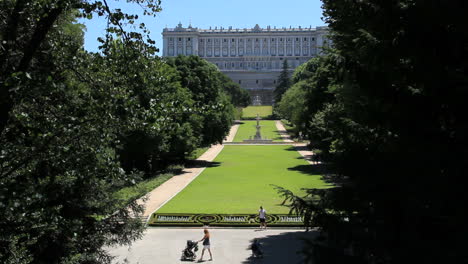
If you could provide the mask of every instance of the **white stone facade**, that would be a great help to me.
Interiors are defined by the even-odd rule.
[[[306,28],[279,28],[273,27],[261,28],[258,24],[252,29],[213,28],[207,29],[200,29],[190,26],[185,28],[180,24],[175,28],[164,28],[163,33],[163,56],[168,57],[180,55],[197,55],[216,65],[220,71],[229,76],[234,82],[238,83],[244,88],[250,91],[252,97],[257,103],[260,99],[262,104],[273,104],[272,94],[282,68],[283,60],[287,60],[291,70],[321,53],[323,47],[328,46],[329,42],[326,37],[328,31],[328,27]]]

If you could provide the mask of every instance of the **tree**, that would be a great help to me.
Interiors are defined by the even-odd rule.
[[[324,144],[314,146],[322,151],[321,161],[328,166],[334,180],[344,180],[339,187],[324,191],[314,205],[328,216],[316,224],[322,228],[322,242],[315,242],[316,252],[322,263],[355,261],[361,263],[408,263],[412,262],[439,263],[443,262],[456,263],[466,261],[467,256],[463,247],[466,217],[462,212],[467,197],[463,187],[457,184],[467,172],[467,150],[461,146],[466,145],[467,121],[463,99],[468,97],[466,46],[468,35],[464,29],[467,8],[463,1],[402,1],[384,2],[372,1],[324,0],[325,19],[331,29],[335,55],[326,84],[327,90],[333,92],[334,100],[325,103],[322,108],[308,115],[310,134]],[[441,19],[433,20],[434,15]]]
[[[245,107],[249,105],[251,101],[250,95],[247,90],[243,89],[240,85],[232,81],[229,77],[224,74],[220,72],[218,73],[219,77],[224,90],[230,98],[232,104],[237,107]]]
[[[291,122],[296,128],[301,127],[302,122],[301,117],[305,102],[306,88],[307,83],[305,81],[301,81],[292,85],[292,87],[285,92],[282,97],[281,101],[278,102],[275,109],[278,114],[283,118]]]
[[[168,64],[176,68],[180,78],[181,85],[189,90],[195,103],[195,107],[200,118],[200,124],[195,133],[200,136],[200,146],[207,146],[217,143],[221,143],[229,131],[233,118],[233,107],[223,88],[221,81],[221,74],[215,66],[196,56],[180,56],[167,59]]]
[[[121,39],[122,51],[127,54],[136,49],[148,56],[155,51],[150,41],[138,32],[127,32],[122,30],[122,23],[134,23],[136,17],[119,11],[111,11],[106,2],[58,1],[6,1],[0,2],[0,62],[0,214],[0,263],[109,263],[111,258],[102,247],[116,244],[128,244],[142,235],[142,224],[130,215],[140,213],[142,208],[132,201],[127,208],[119,208],[113,194],[117,185],[123,182],[132,182],[134,175],[124,173],[115,150],[120,144],[118,140],[119,132],[140,124],[141,109],[132,89],[136,86],[115,86],[105,82],[106,72],[101,70],[93,75],[86,69],[94,69],[98,59],[106,59],[98,55],[87,54],[82,48],[82,26],[75,24],[76,10],[83,16],[90,16],[94,13],[100,16],[107,16],[109,21],[108,36],[102,40],[103,55],[109,54],[114,46],[120,44],[114,39]],[[146,6],[149,14],[159,11],[158,2],[149,1]],[[127,63],[131,65],[134,61],[127,57]],[[124,76],[126,84],[132,76]]]
[[[277,102],[281,101],[281,99],[284,93],[290,88],[291,84],[290,77],[290,73],[288,63],[286,58],[283,62],[282,69],[277,82],[278,83],[274,91],[275,98],[275,102]]]

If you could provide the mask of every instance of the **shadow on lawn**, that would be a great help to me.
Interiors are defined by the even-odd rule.
[[[326,174],[327,172],[327,170],[326,165],[322,164],[312,164],[308,165],[300,165],[293,167],[287,169],[291,171],[296,171],[300,172],[304,174],[311,175],[319,175]]]
[[[217,162],[201,160],[190,160],[186,162],[185,168],[194,168],[211,167],[217,167],[221,165],[221,162]]]
[[[261,248],[263,252],[263,258],[258,258],[250,257],[241,263],[243,264],[258,263],[266,263],[270,264],[289,263],[293,264],[300,263],[304,263],[304,256],[299,253],[303,250],[304,244],[303,240],[306,239],[310,240],[318,236],[318,232],[314,231],[309,232],[285,232],[278,235],[272,235],[264,237],[259,237],[257,238],[261,244]],[[252,240],[250,244],[254,241]],[[250,251],[250,249],[245,249]]]
[[[282,134],[288,134],[283,132],[276,130],[274,132],[278,135],[274,138],[272,139],[275,141],[282,141],[283,139],[281,135]]]
[[[332,171],[327,165],[323,164],[315,164],[311,165],[300,165],[293,167],[287,169],[293,171],[298,171],[304,174],[310,175],[312,176],[316,175],[320,175],[322,180],[326,183],[331,185],[336,186],[342,185],[349,182],[349,178],[348,180],[347,177],[338,175],[333,173],[332,172]]]

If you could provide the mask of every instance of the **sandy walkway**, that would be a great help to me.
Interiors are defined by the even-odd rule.
[[[229,135],[227,136],[223,142],[233,142],[235,136],[240,125],[236,120],[236,123],[231,127]]]
[[[208,252],[205,252],[204,259],[204,263],[211,264],[241,264],[268,263],[266,264],[304,263],[303,256],[297,253],[304,247],[302,238],[313,239],[318,233],[314,231],[308,232],[298,229],[268,229],[265,231],[259,231],[255,229],[237,229],[210,229],[211,239],[211,249],[213,256],[213,261],[206,261],[210,258]],[[131,247],[125,246],[118,246],[105,249],[112,255],[117,257],[111,262],[114,264],[121,264],[125,263],[138,264],[171,263],[193,263],[195,262],[180,261],[181,252],[185,247],[187,240],[200,240],[203,236],[203,230],[200,228],[148,228],[145,233],[142,239],[135,241]],[[257,259],[251,258],[251,252],[248,248],[251,242],[255,238],[260,240],[264,254],[264,259]],[[201,255],[202,246],[200,242],[199,249],[196,253],[199,259]]]
[[[298,144],[294,144],[294,145],[296,149],[304,158],[309,164],[318,164],[318,162],[312,160],[312,158],[314,154],[311,150],[308,149],[307,144],[308,143],[300,143]]]
[[[180,192],[182,190],[203,171],[207,167],[196,167],[184,169],[182,173],[171,178],[141,198],[137,202],[145,205],[145,211],[142,218],[147,220],[151,215],[154,212]],[[214,145],[198,158],[196,159],[200,161],[210,162],[214,160],[216,156],[220,153],[224,146],[220,144]],[[232,142],[233,139],[238,129],[239,124],[232,126],[229,134],[226,138],[226,142]]]
[[[284,142],[294,142],[291,138],[281,121],[277,120],[275,122],[277,130]]]

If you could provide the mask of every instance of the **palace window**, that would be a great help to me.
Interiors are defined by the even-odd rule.
[[[283,41],[282,37],[281,39],[280,37],[280,41]]]
[[[182,38],[179,38],[179,41],[182,41]]]
[[[227,42],[226,38],[225,40],[224,38],[224,42]]]
[[[299,38],[296,38],[296,41],[299,41]]]
[[[316,39],[313,37],[312,40],[313,41]]]
[[[208,42],[211,42],[210,38],[209,40],[208,38]]]
[[[258,42],[258,38],[257,37],[256,42]]]
[[[241,80],[238,80],[238,83],[241,84],[242,83]]]
[[[235,39],[232,39],[232,42],[235,42]]]
[[[307,41],[307,38],[304,38],[304,41]]]
[[[272,38],[271,41],[274,42],[276,40]]]
[[[258,80],[256,80],[256,84],[258,84]],[[258,67],[258,64],[257,65]]]
[[[191,38],[187,38],[188,41],[191,41]]]
[[[169,38],[170,41],[174,41],[173,40],[172,36],[171,38]]]

